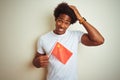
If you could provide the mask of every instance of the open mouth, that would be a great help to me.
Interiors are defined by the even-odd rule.
[[[61,28],[57,29],[61,32],[63,32],[65,30]]]

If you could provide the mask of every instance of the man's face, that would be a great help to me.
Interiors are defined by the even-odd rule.
[[[71,19],[68,15],[64,14],[60,14],[58,18],[56,20],[56,27],[54,31],[55,33],[60,35],[65,33],[67,28],[69,27],[71,20]]]

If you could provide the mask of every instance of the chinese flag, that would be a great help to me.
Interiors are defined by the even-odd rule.
[[[58,42],[55,44],[55,46],[51,54],[55,56],[58,60],[64,64],[66,64],[66,63],[72,55],[72,52],[71,52],[61,44]]]

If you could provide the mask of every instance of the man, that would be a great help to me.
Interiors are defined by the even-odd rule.
[[[35,57],[33,61],[34,66],[38,68],[47,67],[48,69],[47,80],[78,80],[77,75],[77,65],[76,61],[77,55],[78,43],[81,43],[87,46],[96,46],[100,45],[104,43],[104,39],[100,33],[89,23],[87,22],[85,18],[81,16],[76,7],[72,5],[68,5],[67,3],[61,3],[56,7],[54,11],[55,21],[56,22],[55,25],[56,26],[54,30],[40,37],[40,38],[38,41],[38,47],[37,52],[38,52]],[[84,33],[80,31],[70,31],[66,29],[72,24],[76,22],[76,21],[80,21],[78,22],[86,29],[87,33]]]

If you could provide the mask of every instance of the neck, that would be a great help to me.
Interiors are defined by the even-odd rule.
[[[58,35],[62,35],[66,33],[64,32],[65,33],[60,33],[55,30],[53,30],[54,33]]]

